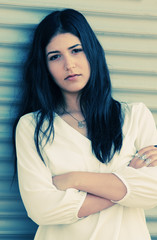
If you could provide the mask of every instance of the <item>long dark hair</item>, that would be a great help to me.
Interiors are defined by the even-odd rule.
[[[59,11],[55,11],[44,18],[38,26],[35,31],[33,43],[26,64],[24,75],[24,90],[22,107],[15,124],[14,133],[19,119],[24,114],[38,111],[36,118],[36,126],[34,135],[34,139],[38,153],[42,158],[40,149],[41,145],[39,138],[40,134],[45,118],[48,120],[48,126],[43,133],[47,138],[47,142],[50,138],[50,135],[54,133],[53,123],[54,119],[54,112],[60,107],[65,107],[65,102],[60,89],[53,80],[48,71],[46,64],[45,49],[51,38],[55,36],[59,33],[72,33],[80,39],[82,46],[90,65],[91,71],[90,79],[87,84],[81,92],[80,97],[80,104],[81,110],[86,120],[87,125],[88,137],[91,141],[93,151],[100,162],[105,163],[110,161],[115,152],[120,151],[122,144],[122,127],[123,121],[121,108],[121,104],[112,98],[111,89],[111,82],[103,48],[102,47],[99,42],[84,16],[80,13],[72,9],[66,9]]]

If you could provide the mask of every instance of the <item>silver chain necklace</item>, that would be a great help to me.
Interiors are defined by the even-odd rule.
[[[72,117],[72,118],[76,120],[78,124],[78,128],[84,128],[86,125],[86,121],[84,120],[80,121],[77,119],[70,113],[66,111],[64,112],[68,114]]]

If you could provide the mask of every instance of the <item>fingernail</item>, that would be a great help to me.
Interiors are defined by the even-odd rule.
[[[153,146],[157,148],[157,145],[155,145]]]

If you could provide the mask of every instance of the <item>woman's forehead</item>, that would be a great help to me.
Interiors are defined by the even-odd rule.
[[[75,45],[81,45],[80,39],[76,36],[70,33],[61,33],[59,34],[55,35],[57,36],[52,37],[47,46],[46,49],[47,50],[52,49],[50,50],[55,50],[67,48],[67,49]]]

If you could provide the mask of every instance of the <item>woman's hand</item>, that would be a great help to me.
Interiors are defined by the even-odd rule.
[[[156,145],[154,146],[149,146],[144,148],[137,152],[133,159],[131,161],[129,165],[129,166],[137,169],[140,168],[145,167],[143,166],[152,167],[157,166],[157,147]]]

